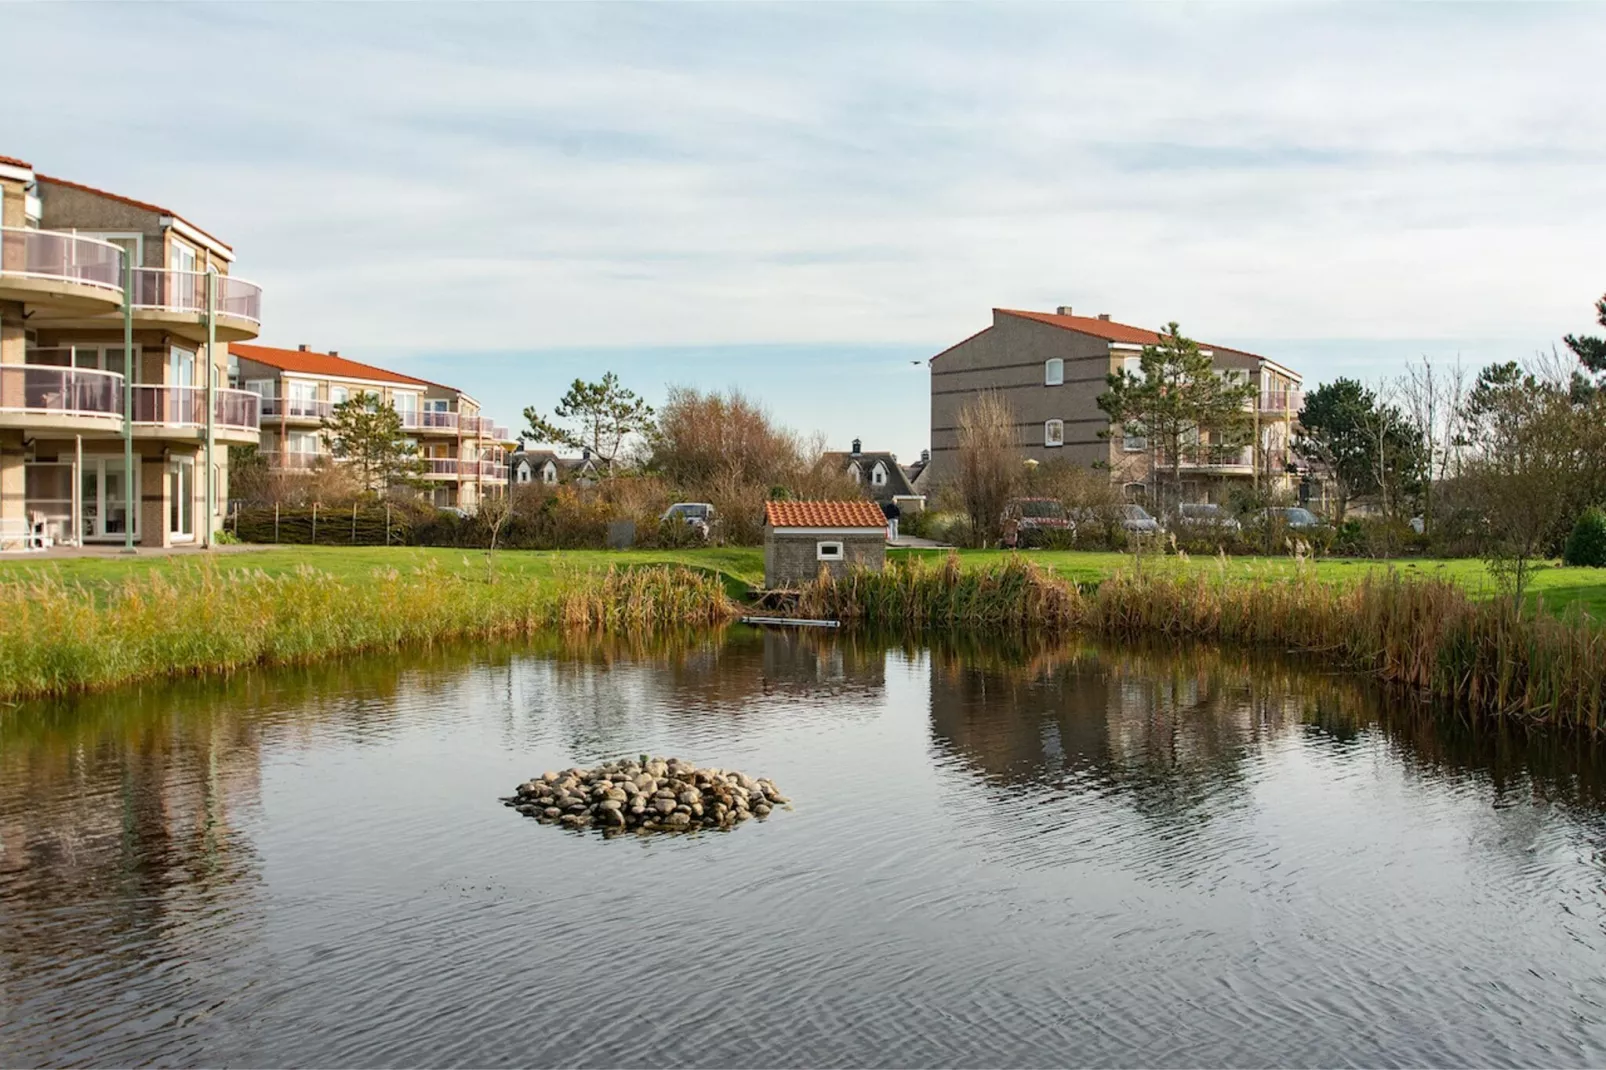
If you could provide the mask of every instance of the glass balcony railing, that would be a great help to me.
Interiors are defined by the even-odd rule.
[[[0,365],[0,412],[48,415],[80,416],[106,419],[113,423],[121,423],[123,408],[123,375],[91,369],[30,364],[16,365]]]
[[[262,417],[321,420],[331,415],[334,405],[331,401],[317,399],[262,397],[260,407]]]
[[[133,423],[140,424],[204,428],[206,424],[206,392],[205,387],[152,385],[139,384],[132,387],[133,409]],[[216,392],[214,422],[216,426],[254,431],[260,428],[259,398],[253,392],[219,388]]]
[[[91,286],[120,295],[122,288],[123,250],[111,243],[70,233],[0,226],[0,275],[67,282]]]
[[[207,272],[141,267],[134,269],[132,305],[137,309],[204,314],[207,308],[206,289]],[[217,310],[220,315],[232,315],[260,323],[261,289],[255,283],[219,274],[217,288]]]

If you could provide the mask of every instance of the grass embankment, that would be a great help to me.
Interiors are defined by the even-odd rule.
[[[1474,601],[1460,584],[1444,579],[1409,579],[1396,572],[1370,573],[1351,584],[1324,583],[1307,567],[1274,579],[1246,580],[1224,564],[1216,574],[1145,571],[1118,572],[1089,589],[1070,583],[1026,559],[1010,558],[988,567],[968,568],[955,556],[936,564],[917,559],[877,573],[858,571],[839,581],[823,580],[808,587],[799,608],[802,615],[849,620],[880,628],[1000,631],[1026,629],[1078,630],[1111,636],[1187,638],[1318,655],[1417,695],[1442,700],[1475,715],[1600,731],[1606,707],[1606,632],[1578,611],[1563,616],[1519,614],[1504,600]]]
[[[484,551],[417,547],[303,547],[242,548],[211,556],[220,571],[247,570],[282,576],[308,564],[344,579],[358,579],[378,568],[414,569],[431,565],[466,578],[485,577]],[[717,574],[735,599],[763,581],[763,557],[761,548],[721,547],[678,550],[584,551],[498,551],[494,558],[497,575],[551,578],[566,569],[683,565]],[[1252,583],[1292,579],[1299,569],[1323,583],[1346,585],[1360,582],[1366,576],[1395,570],[1406,576],[1449,580],[1463,587],[1474,600],[1494,599],[1499,588],[1479,560],[1321,558],[1298,566],[1288,557],[1229,557],[1226,574]],[[166,574],[193,566],[195,554],[167,556],[146,554],[130,557],[116,556],[48,559],[22,555],[0,559],[0,581],[49,576],[110,591],[130,577]],[[1559,614],[1575,606],[1606,622],[1606,570],[1545,565],[1539,568],[1527,597],[1528,606]],[[1090,584],[1133,569],[1133,555],[1115,552],[1034,550],[1019,554],[1071,582]],[[1221,574],[1221,565],[1214,557],[1182,557],[1146,558],[1141,566],[1148,572],[1186,576]],[[1016,555],[1007,552],[965,550],[959,554],[966,569],[989,569]],[[934,562],[944,561],[951,551],[900,551],[889,553],[889,561],[922,557]]]
[[[707,627],[729,621],[738,611],[719,575],[670,565],[608,570],[498,571],[492,583],[482,566],[470,576],[431,566],[414,569],[383,568],[341,575],[306,566],[276,573],[193,562],[96,586],[44,574],[0,584],[0,699],[67,693],[156,678],[303,662],[354,652],[386,650],[453,639],[521,636],[547,629],[609,631]]]

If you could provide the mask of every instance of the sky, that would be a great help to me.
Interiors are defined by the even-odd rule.
[[[912,458],[928,444],[927,358],[989,324],[993,307],[1078,309],[1262,353],[1303,372],[1308,385],[1344,374],[1379,381],[1421,356],[1470,364],[1528,357],[1592,326],[1591,304],[1606,288],[1606,6],[1591,4],[647,4],[139,4],[8,5],[8,102],[0,119],[0,151],[52,174],[167,206],[231,243],[235,272],[264,286],[264,344],[327,349],[461,387],[512,428],[527,404],[548,411],[570,381],[612,371],[653,402],[672,384],[745,390],[788,426]]]

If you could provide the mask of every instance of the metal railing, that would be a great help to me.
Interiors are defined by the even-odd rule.
[[[132,303],[135,308],[202,314],[206,311],[206,272],[160,268],[138,267],[133,270],[133,288]],[[246,280],[219,274],[218,279],[217,310],[220,314],[236,316],[260,323],[260,287]]]
[[[124,250],[109,242],[64,232],[8,227],[0,227],[0,274],[63,281],[92,286],[121,295]]]
[[[274,417],[283,416],[294,419],[315,419],[320,420],[329,416],[332,412],[334,403],[326,400],[297,398],[262,397],[260,411],[263,417]]]
[[[459,413],[427,410],[412,410],[401,413],[403,428],[407,430],[423,430],[456,431],[459,426]]]
[[[1254,451],[1252,447],[1186,446],[1180,451],[1180,467],[1186,469],[1248,468],[1254,465]],[[1156,465],[1163,468],[1171,466],[1171,459],[1163,449],[1157,454]]]
[[[270,468],[297,470],[310,470],[318,467],[331,459],[329,455],[311,451],[269,451],[261,454]]]
[[[185,427],[204,427],[206,423],[206,391],[204,387],[135,384],[132,388],[133,423]],[[251,392],[228,389],[218,389],[213,412],[215,423],[227,427],[258,431],[260,423],[257,395]]]
[[[120,424],[122,418],[123,375],[91,369],[24,364],[20,365],[0,365],[0,411],[36,414],[54,414],[103,418]]]
[[[1289,413],[1296,414],[1303,408],[1303,392],[1298,390],[1271,391],[1259,397],[1259,411],[1263,413]]]

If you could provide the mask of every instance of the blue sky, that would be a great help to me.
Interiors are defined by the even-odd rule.
[[[1520,359],[1590,325],[1589,305],[1606,287],[1606,80],[1606,8],[1596,5],[917,5],[560,4],[526,5],[12,5],[7,9],[9,103],[0,148],[51,173],[167,205],[234,244],[238,272],[264,284],[265,343],[328,348],[461,386],[512,427],[527,403],[548,409],[570,379],[614,370],[653,400],[671,383],[742,388],[795,428],[913,455],[927,443],[927,379],[918,361],[988,324],[991,307],[1073,307],[1148,326],[1175,319],[1196,336],[1265,353],[1319,379],[1390,376],[1409,358]]]

